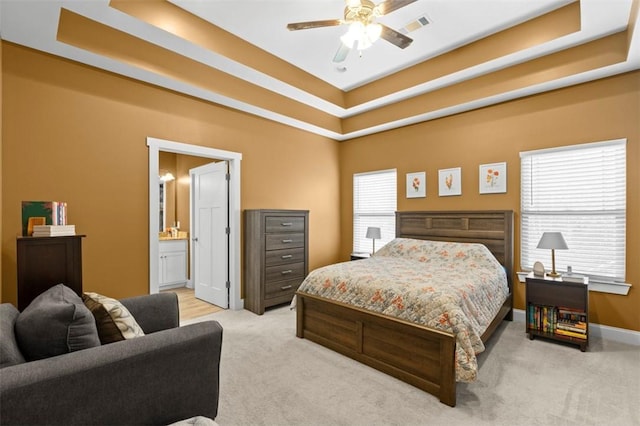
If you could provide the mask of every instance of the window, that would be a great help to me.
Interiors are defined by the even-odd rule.
[[[525,152],[521,153],[521,266],[530,270],[535,261],[541,261],[548,270],[551,265],[551,250],[535,249],[544,231],[562,231],[569,250],[556,250],[556,270],[565,272],[570,265],[574,273],[588,275],[591,282],[624,282],[625,275],[626,201],[626,139],[612,141],[577,145],[551,149]]]
[[[397,198],[396,169],[391,169],[366,173],[354,174],[353,182],[354,186],[353,194],[354,198],[353,233],[353,251],[371,253],[374,241],[366,238],[367,226],[381,227],[381,239],[375,242],[376,251],[395,237],[395,212],[397,208]]]

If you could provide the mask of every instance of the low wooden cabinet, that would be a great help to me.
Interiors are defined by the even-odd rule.
[[[261,316],[267,307],[291,302],[296,291],[308,273],[308,210],[244,210],[244,267],[243,271],[245,295],[245,308]]]
[[[81,243],[84,235],[77,235],[73,236],[43,237],[17,237],[17,285],[18,309],[21,311],[29,305],[33,299],[51,287],[61,283],[72,289],[80,296],[82,295],[82,250]]]
[[[536,277],[531,274],[526,279],[526,332],[532,340],[535,336],[578,345],[583,352],[587,349],[589,338],[589,318],[588,313],[589,307],[588,286],[586,282],[573,282],[563,281],[562,278]]]
[[[188,240],[184,239],[176,239],[174,240],[161,240],[159,246],[159,286],[161,290],[164,288],[173,288],[186,285],[188,281],[187,265],[188,261]]]

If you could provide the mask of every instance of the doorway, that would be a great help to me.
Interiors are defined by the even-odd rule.
[[[150,278],[149,289],[150,294],[158,293],[159,289],[158,265],[159,259],[159,241],[158,237],[159,217],[156,210],[159,203],[159,194],[157,187],[159,168],[159,152],[161,151],[207,158],[214,160],[223,160],[228,162],[229,182],[229,197],[228,201],[229,209],[228,270],[229,284],[229,308],[233,310],[243,309],[243,301],[241,297],[240,264],[240,223],[241,219],[240,200],[240,166],[242,155],[238,153],[148,137],[146,142],[149,149],[149,261],[150,267],[149,274]]]

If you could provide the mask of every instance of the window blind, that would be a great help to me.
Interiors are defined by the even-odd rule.
[[[574,273],[588,275],[593,281],[625,281],[626,217],[626,139],[612,141],[577,145],[553,149],[521,152],[521,267],[532,268],[534,262],[540,261],[549,269],[551,265],[551,251],[536,248],[543,231],[562,231],[569,250],[556,250],[556,270],[565,272],[570,265]]]
[[[373,240],[366,238],[367,227],[373,226],[381,228],[381,239],[376,241],[376,251],[395,237],[395,212],[397,208],[397,181],[395,169],[391,169],[366,173],[354,174],[353,181],[353,203],[354,207],[353,220],[353,252],[372,252]]]

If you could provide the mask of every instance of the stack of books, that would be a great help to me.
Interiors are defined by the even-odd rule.
[[[554,325],[557,320],[557,312],[555,306],[549,306],[529,304],[529,328],[540,332],[551,333],[554,331]]]
[[[76,235],[75,230],[75,225],[37,225],[33,227],[33,237],[44,237],[67,236],[71,236]]]
[[[22,236],[31,236],[35,225],[67,225],[67,203],[59,201],[22,201]]]
[[[528,329],[546,333],[551,333],[562,336],[583,339],[587,340],[587,330],[586,313],[582,311],[570,308],[529,304],[529,320]]]
[[[587,339],[587,332],[586,313],[578,310],[561,307],[557,307],[557,321],[555,329],[555,334],[583,339]]]

